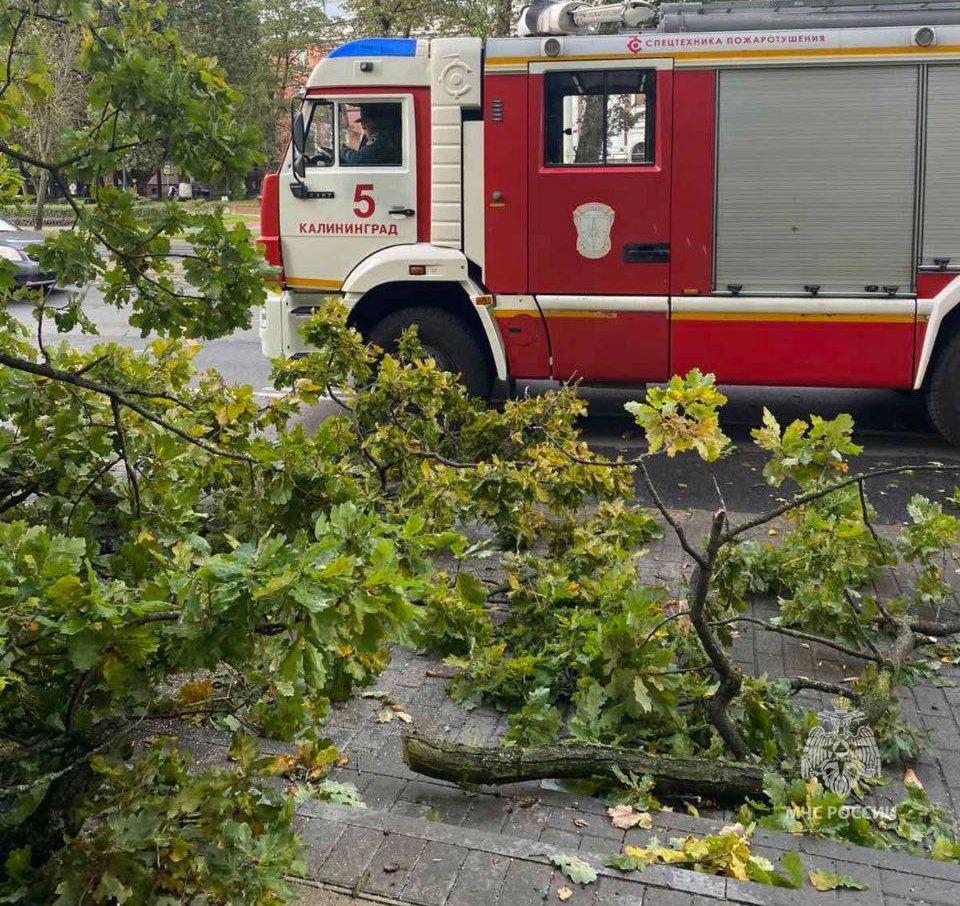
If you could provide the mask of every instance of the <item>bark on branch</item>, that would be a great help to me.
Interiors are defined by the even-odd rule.
[[[431,739],[412,733],[403,737],[403,758],[410,769],[426,776],[457,783],[484,785],[495,785],[543,779],[566,779],[594,777],[612,773],[613,767],[640,775],[651,775],[658,792],[668,795],[699,796],[719,801],[739,801],[762,793],[763,769],[759,765],[718,759],[705,759],[647,755],[637,751],[593,745],[558,745],[536,748],[477,747]]]

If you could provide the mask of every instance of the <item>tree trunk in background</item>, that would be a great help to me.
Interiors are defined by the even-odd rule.
[[[514,23],[513,18],[513,5],[512,0],[497,0],[495,27],[495,37],[508,37],[512,35]]]
[[[46,199],[48,182],[48,172],[44,170],[40,174],[37,186],[37,191],[35,212],[34,219],[34,229],[38,231],[42,230],[44,221],[44,211]]]
[[[585,107],[579,127],[579,138],[575,155],[575,162],[579,164],[595,164],[603,162],[606,139],[604,132],[605,97],[601,95],[588,95],[585,100]]]

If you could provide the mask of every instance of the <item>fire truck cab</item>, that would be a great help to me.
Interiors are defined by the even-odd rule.
[[[351,307],[351,321],[364,335],[388,349],[409,324],[418,324],[423,346],[479,396],[489,396],[496,382],[541,379],[615,385],[657,382],[696,366],[727,384],[924,389],[933,420],[949,439],[960,444],[960,10],[954,4],[886,2],[866,8],[846,0],[818,0],[816,8],[749,2],[663,4],[657,29],[592,35],[574,16],[583,3],[537,4],[526,19],[527,38],[361,39],[337,48],[320,62],[309,79],[288,158],[263,186],[261,241],[284,289],[262,312],[263,352],[276,358],[306,351],[299,328],[325,297],[338,294]],[[627,2],[622,20],[645,3]]]

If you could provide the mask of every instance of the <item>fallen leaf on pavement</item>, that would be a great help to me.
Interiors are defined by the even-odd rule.
[[[425,677],[430,678],[451,679],[457,675],[457,670],[438,668],[436,669],[429,669],[425,671]]]
[[[570,880],[576,883],[585,884],[593,883],[598,877],[597,873],[588,863],[576,856],[558,854],[550,857],[550,861]]]
[[[913,786],[923,791],[924,786],[915,772],[912,768],[908,768],[904,771],[903,778],[903,783],[907,786]]]
[[[852,877],[826,871],[819,870],[808,873],[811,883],[819,892],[842,889],[861,890],[868,890],[868,885]]]
[[[557,894],[558,899],[562,902],[566,902],[568,900],[573,896],[573,892],[571,888],[564,886],[558,889]]]
[[[641,829],[650,829],[652,825],[652,816],[647,812],[638,812],[630,805],[620,805],[607,809],[608,814],[614,827],[625,830],[640,826]]]

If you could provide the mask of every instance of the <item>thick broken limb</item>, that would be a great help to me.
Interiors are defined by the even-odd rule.
[[[709,621],[706,605],[713,571],[722,542],[721,538],[726,522],[726,513],[722,508],[714,515],[710,534],[702,562],[697,563],[691,579],[689,599],[690,620],[719,680],[719,688],[705,703],[709,718],[728,749],[739,759],[751,758],[752,754],[729,713],[729,706],[740,693],[744,676],[721,643]]]
[[[495,785],[543,779],[570,779],[595,777],[613,773],[614,768],[640,775],[652,776],[656,791],[668,795],[699,796],[718,801],[739,801],[762,793],[763,769],[760,765],[711,758],[707,759],[648,755],[637,751],[594,745],[558,745],[536,748],[477,747],[426,738],[416,734],[407,734],[403,740],[403,757],[410,770],[438,779],[464,784]]]

